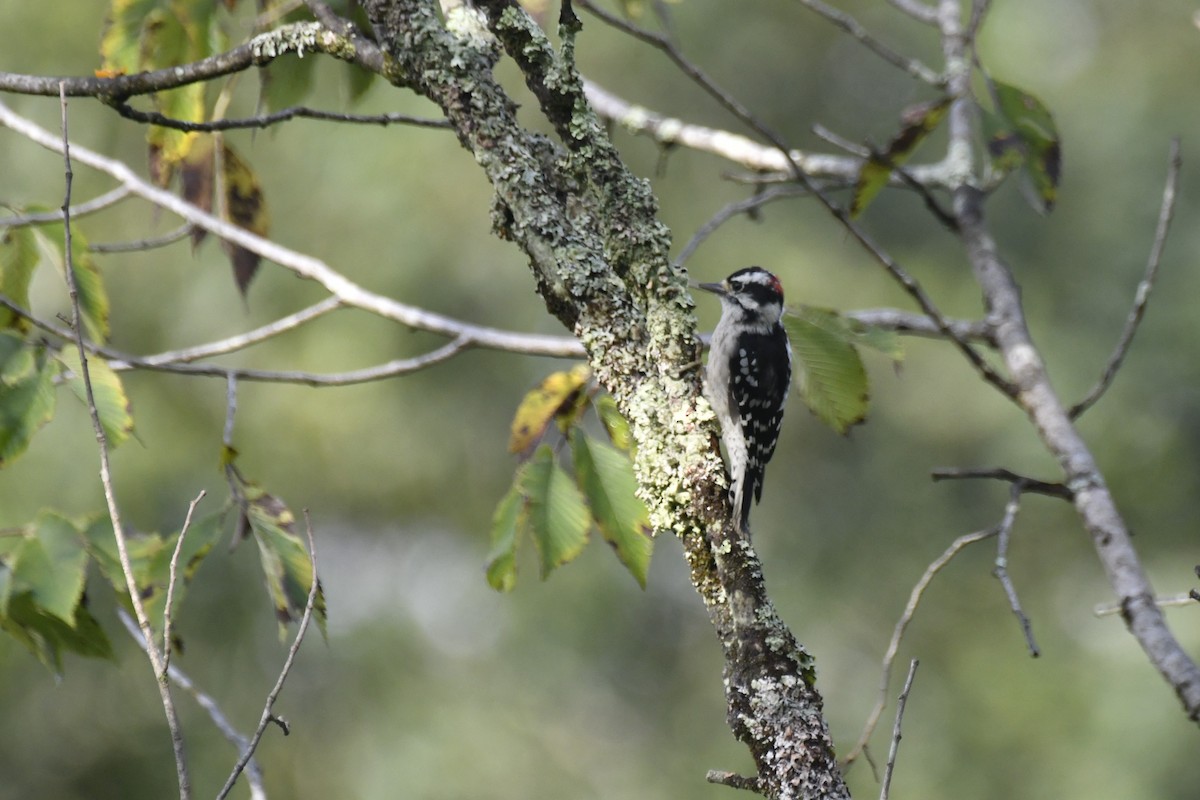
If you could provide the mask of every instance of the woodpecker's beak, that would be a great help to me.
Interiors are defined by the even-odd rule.
[[[722,296],[728,294],[728,288],[725,282],[719,283],[700,283],[697,288]]]

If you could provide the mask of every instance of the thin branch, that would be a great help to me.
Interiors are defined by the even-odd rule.
[[[70,218],[77,218],[109,208],[130,195],[131,191],[128,187],[119,186],[102,195],[80,204],[70,209]],[[0,229],[11,227],[39,224],[61,222],[65,217],[62,209],[52,211],[5,217],[0,217]]]
[[[706,782],[722,785],[732,788],[762,794],[762,782],[758,777],[746,776],[728,771],[716,770],[709,770],[706,775]]]
[[[287,332],[340,308],[342,304],[336,298],[330,297],[303,309],[247,332],[216,341],[188,348],[140,357],[141,362],[148,365],[189,363],[200,359],[238,351]]]
[[[918,659],[912,659],[905,683],[897,701],[897,708],[889,753],[881,789],[880,800],[888,800],[893,772],[897,757],[899,744],[902,737],[901,732],[902,721],[906,705],[919,663]]]
[[[534,355],[571,358],[584,357],[582,345],[573,337],[521,333],[470,324],[373,293],[356,284],[318,259],[287,248],[210,214],[168,192],[152,185],[138,176],[125,164],[74,144],[72,150],[75,161],[108,174],[129,188],[133,193],[226,240],[243,247],[301,276],[319,282],[344,305],[358,308],[413,328],[467,340],[468,346]],[[62,144],[50,133],[0,103],[0,124],[53,151],[62,153]]]
[[[743,214],[752,213],[767,204],[777,200],[797,197],[808,193],[803,188],[792,185],[772,187],[758,192],[747,198],[730,203],[719,210],[703,225],[696,231],[674,260],[675,265],[683,265],[703,242],[722,225],[734,218]]]
[[[846,317],[877,328],[894,331],[899,334],[941,339],[946,338],[938,324],[926,315],[894,309],[880,308],[844,312]],[[983,321],[948,319],[945,321],[955,335],[965,340],[977,342],[991,347],[995,346],[994,334],[990,326]]]
[[[306,508],[305,516],[311,567],[311,584],[304,612],[299,623],[297,632],[275,684],[268,694],[258,726],[243,750],[242,754],[222,789],[217,796],[217,800],[221,800],[228,796],[240,774],[252,757],[268,725],[274,722],[281,725],[287,735],[286,724],[273,713],[273,707],[292,668],[296,656],[311,620],[320,585],[318,574],[316,547],[310,518]]]
[[[1027,477],[1003,468],[940,468],[932,471],[931,478],[936,482],[946,480],[981,479],[995,479],[1005,481],[1018,486],[1021,491],[1045,495],[1071,501],[1074,495],[1069,488],[1062,483],[1047,482]]]
[[[254,67],[261,67],[288,53],[320,52],[358,65],[372,72],[387,75],[392,68],[391,59],[367,38],[357,35],[350,37],[338,35],[315,22],[302,22],[286,25],[258,36],[228,51],[193,62],[156,70],[109,77],[52,77],[0,72],[0,91],[30,95],[57,96],[61,85],[63,94],[73,97],[90,97],[119,102],[131,96],[150,94],[196,83],[205,82]]]
[[[188,121],[170,117],[155,111],[145,111],[137,109],[124,102],[108,103],[120,116],[133,121],[189,132],[214,132],[238,129],[261,129],[297,118],[302,118],[343,123],[387,126],[398,124],[437,129],[447,129],[451,126],[447,120],[419,117],[394,112],[374,115],[365,115],[325,111],[302,106],[293,106],[273,112],[248,117],[219,119],[205,122]]]
[[[166,233],[156,237],[149,237],[137,240],[106,243],[89,243],[88,250],[97,253],[118,253],[147,251],[169,245],[188,237],[192,231],[192,224],[185,223]]]
[[[892,667],[905,631],[912,620],[927,588],[937,574],[960,552],[971,544],[996,536],[999,532],[998,526],[960,536],[934,561],[929,565],[910,593],[909,599],[901,616],[895,627],[881,664],[882,671],[877,702],[869,715],[860,737],[843,762],[847,766],[855,761],[864,751],[887,703],[887,693]]]
[[[935,25],[937,22],[937,9],[927,5],[919,0],[887,0],[890,4],[918,21],[928,24]]]
[[[801,4],[823,17],[881,58],[911,76],[932,86],[939,87],[944,86],[944,78],[918,60],[902,55],[881,42],[869,33],[863,25],[847,13],[829,6],[819,0],[798,0]]]
[[[214,725],[221,733],[240,752],[247,746],[247,739],[232,724],[224,714],[216,700],[198,688],[188,675],[173,664],[168,666],[167,676],[174,684],[192,696],[195,701],[207,712]],[[247,765],[245,771],[250,787],[252,800],[266,800],[267,796],[265,791],[262,771],[256,759],[252,758]],[[145,651],[146,643],[134,619],[122,608],[118,606],[117,611],[118,618],[135,642]]]
[[[1040,655],[1040,650],[1033,635],[1030,620],[1023,610],[1015,589],[1007,570],[1008,552],[1011,535],[1020,506],[1022,490],[1020,482],[1011,484],[1009,500],[1006,504],[1003,518],[999,526],[997,553],[994,564],[993,574],[1001,583],[1013,613],[1019,621],[1031,656],[1035,658]]]
[[[65,172],[65,196],[62,208],[63,215],[65,272],[71,303],[71,326],[80,361],[80,369],[88,409],[100,456],[100,475],[126,586],[140,627],[147,644],[146,651],[154,671],[172,742],[181,800],[189,800],[191,791],[181,730],[167,680],[163,656],[153,644],[150,622],[136,581],[113,487],[107,438],[97,408],[83,335],[79,295],[74,275],[70,207],[73,176],[68,130],[66,86],[60,88],[62,139],[61,143]]]
[[[1168,163],[1168,172],[1154,238],[1143,278],[1137,287],[1134,304],[1128,316],[1120,338],[1105,367],[1099,380],[1082,400],[1070,408],[1068,412],[1071,419],[1077,419],[1099,399],[1111,384],[1127,353],[1145,312],[1149,297],[1154,285],[1174,211],[1182,162],[1180,148],[1180,141],[1178,136],[1171,141]]]
[[[169,669],[172,646],[173,605],[175,588],[177,584],[178,562],[186,535],[190,528],[195,510],[198,504],[206,496],[206,490],[201,490],[194,500],[190,503],[169,564],[169,575],[163,615],[163,642],[162,647],[164,672]]]
[[[237,407],[237,376],[230,373],[227,377],[226,400],[226,411],[222,441],[225,448],[231,452],[233,448],[233,433]]]
[[[1155,598],[1155,603],[1159,608],[1192,606],[1200,602],[1200,597],[1197,596],[1197,590],[1193,589],[1186,593],[1181,593],[1171,596]],[[1096,606],[1092,613],[1097,617],[1113,616],[1122,613],[1122,608],[1120,604],[1105,604]]]
[[[280,371],[173,362],[164,359],[171,353],[144,358],[85,341],[84,347],[90,352],[106,359],[115,371],[142,369],[179,374],[228,378],[261,382],[287,383],[314,386],[342,386],[381,380],[411,373],[445,361],[475,346],[467,337],[459,337],[435,349],[413,358],[399,359],[362,369],[331,373],[318,373],[306,371]],[[1,294],[0,305],[29,320],[36,326],[56,336],[69,340],[73,338],[66,329],[36,317]],[[204,347],[228,346],[232,340],[224,340]],[[192,356],[195,351],[178,351],[186,356]]]

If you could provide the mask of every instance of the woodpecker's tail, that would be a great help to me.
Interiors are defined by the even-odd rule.
[[[735,482],[730,490],[731,504],[740,530],[749,535],[749,517],[754,493],[748,489],[743,482]]]

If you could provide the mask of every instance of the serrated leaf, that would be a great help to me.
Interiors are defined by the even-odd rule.
[[[62,671],[62,652],[67,651],[88,657],[114,659],[110,642],[97,622],[82,604],[76,607],[74,616],[70,624],[47,612],[38,605],[31,592],[23,592],[13,596],[8,607],[8,614],[0,620],[0,627],[28,649],[46,666],[59,675]]]
[[[139,68],[148,70],[168,68],[195,62],[213,54],[214,48],[223,49],[221,32],[213,25],[214,4],[210,2],[176,1],[166,6],[149,10],[143,21],[141,30]],[[146,133],[150,149],[151,174],[156,183],[165,187],[197,140],[198,133],[151,125]],[[167,117],[189,122],[200,122],[206,120],[205,96],[206,88],[202,81],[153,94],[156,109]]]
[[[524,520],[525,502],[520,490],[523,470],[518,471],[515,477],[514,484],[500,501],[493,516],[491,531],[491,549],[487,557],[485,569],[488,583],[497,591],[506,592],[510,591],[515,587],[516,577],[516,550],[526,521]]]
[[[611,441],[619,450],[629,453],[633,451],[634,443],[628,422],[618,409],[615,400],[609,395],[605,394],[598,397],[593,401],[594,406],[603,426]]]
[[[100,44],[102,71],[114,75],[135,73],[142,69],[142,33],[148,15],[157,8],[167,6],[171,0],[112,0]]]
[[[0,293],[17,305],[28,310],[30,306],[29,297],[29,287],[33,273],[39,261],[38,250],[34,231],[28,228],[9,228],[0,233]],[[5,307],[0,307],[0,328],[27,331],[30,327],[29,321]]]
[[[0,382],[0,468],[6,466],[25,451],[34,434],[52,418],[56,403],[53,381],[58,372],[57,363],[47,357],[43,348],[39,347],[34,351],[32,369],[22,368],[22,376],[9,382]],[[8,362],[0,366],[0,374],[8,374],[14,359],[25,359],[21,349],[10,354]]]
[[[131,405],[119,375],[111,368],[106,360],[92,353],[88,358],[88,369],[98,415],[109,446],[117,447],[132,435],[134,428]],[[67,383],[77,398],[86,405],[87,401],[86,387],[83,378],[78,348],[72,344],[64,348],[58,355],[58,360],[71,373]]]
[[[102,343],[108,339],[110,304],[99,268],[88,248],[87,240],[76,224],[71,225],[72,240],[71,257],[72,273],[78,297],[82,322],[86,334],[95,341]],[[46,224],[35,230],[35,237],[40,251],[44,257],[53,263],[66,283],[66,268],[64,228],[61,222]]]
[[[630,461],[627,455],[585,435],[579,428],[572,430],[571,446],[577,481],[585,494],[593,520],[620,560],[644,590],[653,547],[648,510],[636,494],[637,486]]]
[[[35,356],[35,348],[27,343],[23,337],[11,331],[0,331],[0,387],[11,387],[33,375],[37,367],[38,362]]]
[[[281,638],[285,637],[288,623],[300,619],[306,606],[313,579],[313,566],[305,545],[294,532],[295,516],[280,499],[253,485],[245,485],[244,489],[246,502],[245,515],[258,547],[264,574],[280,628]],[[318,579],[316,597],[314,603],[314,617],[324,635],[326,610],[323,590]]]
[[[789,310],[789,314],[804,319],[853,345],[868,347],[881,353],[896,362],[902,361],[905,355],[901,338],[895,331],[870,325],[850,317],[845,316],[831,309],[802,305]]]
[[[1033,196],[1029,198],[1033,207],[1041,213],[1048,213],[1055,205],[1061,173],[1061,141],[1053,116],[1045,105],[1035,96],[1017,87],[998,81],[991,81],[996,107],[994,115],[985,115],[985,134],[989,150],[1000,169],[1011,168],[1018,156],[1032,187]]]
[[[126,547],[138,593],[151,624],[158,625],[162,619],[166,601],[166,594],[169,578],[169,562],[174,548],[158,533],[126,533]],[[133,609],[111,524],[107,517],[98,517],[84,528],[83,535],[90,554],[104,576],[113,587],[122,606],[132,614]]]
[[[191,581],[202,562],[213,549],[224,531],[225,519],[225,511],[218,511],[196,519],[187,531],[178,561],[179,579],[185,584]],[[179,534],[173,534],[166,543],[173,553]],[[176,586],[176,601],[181,597],[180,586]]]
[[[521,489],[526,499],[526,510],[529,530],[540,554],[541,576],[544,580],[553,569],[570,561],[579,555],[586,543],[590,526],[588,509],[576,484],[556,462],[552,449],[547,445],[541,445],[523,471]]]
[[[866,371],[855,347],[843,336],[835,332],[838,326],[834,313],[809,307],[785,316],[784,320],[795,357],[794,372],[801,398],[816,416],[835,430],[843,434],[865,418],[868,406],[868,387]]]
[[[53,615],[69,625],[73,624],[76,608],[82,596],[88,555],[79,532],[72,522],[54,511],[43,511],[36,518],[30,535],[16,557],[13,574],[14,588],[29,590],[40,608]]]
[[[552,420],[562,413],[575,414],[577,410],[576,402],[582,389],[590,378],[590,368],[585,364],[580,364],[567,371],[554,372],[546,378],[523,398],[513,419],[508,450],[513,453],[524,453],[533,448]]]
[[[223,178],[222,185],[225,197],[225,210],[229,221],[241,228],[264,237],[269,233],[269,216],[259,180],[247,163],[241,159],[233,149],[226,144],[223,151]],[[231,261],[237,286],[244,297],[259,265],[261,256],[243,247],[223,240],[222,245]]]
[[[904,111],[901,118],[902,126],[883,151],[874,153],[864,162],[859,174],[850,210],[851,217],[857,217],[887,184],[895,168],[903,165],[926,137],[937,128],[945,116],[950,104],[950,97],[913,105]]]

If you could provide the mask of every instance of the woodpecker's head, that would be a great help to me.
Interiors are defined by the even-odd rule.
[[[699,283],[700,288],[718,295],[722,300],[723,316],[727,314],[746,324],[771,326],[777,323],[782,315],[784,298],[781,283],[775,275],[758,266],[752,266],[738,270],[719,283]]]

